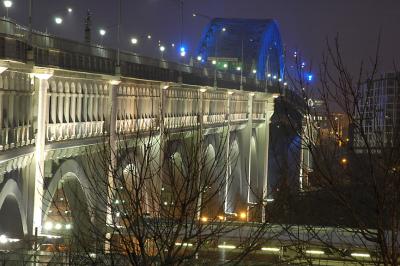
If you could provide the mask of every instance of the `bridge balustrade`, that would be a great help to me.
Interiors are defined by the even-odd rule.
[[[6,150],[11,148],[29,145],[34,143],[34,137],[32,126],[33,115],[31,111],[33,100],[33,92],[34,88],[31,84],[31,79],[29,75],[25,73],[16,71],[5,71],[0,76],[0,150]]]

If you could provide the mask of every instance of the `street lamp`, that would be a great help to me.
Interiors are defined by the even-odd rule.
[[[54,19],[55,23],[59,25],[62,24],[63,20],[61,17],[55,17]]]
[[[136,38],[132,38],[131,41],[132,44],[135,45],[138,43],[138,39]]]
[[[161,58],[163,61],[163,54],[165,50],[165,46],[160,46],[159,49],[161,53]]]
[[[9,8],[11,8],[13,4],[14,3],[10,0],[4,0],[3,3],[6,9],[6,16],[8,19],[8,12]]]
[[[105,36],[106,34],[106,30],[105,29],[101,29],[100,28],[99,33],[101,36]]]
[[[69,7],[70,8],[67,8],[68,13],[72,13],[73,11],[73,9]]]

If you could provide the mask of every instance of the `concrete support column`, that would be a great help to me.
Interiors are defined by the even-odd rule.
[[[158,163],[159,170],[158,168],[159,174],[159,181],[157,182],[156,183],[155,187],[156,191],[150,193],[156,193],[156,195],[160,195],[160,200],[161,198],[163,179],[164,179],[163,174],[165,155],[165,120],[164,122],[165,116],[166,93],[166,91],[169,87],[170,86],[166,83],[161,83],[160,85],[159,92],[160,96],[159,101],[159,165]],[[154,213],[156,213],[160,211],[160,206],[153,206]]]
[[[203,194],[202,183],[201,179],[202,173],[201,171],[202,167],[203,144],[204,140],[203,135],[204,124],[203,117],[204,117],[203,104],[204,92],[206,92],[206,88],[200,88],[200,89],[198,93],[198,126],[199,126],[198,139],[199,143],[198,148],[197,160],[198,170],[198,184],[199,196],[197,204],[197,219],[200,220],[202,212],[202,200]]]
[[[29,222],[33,227],[31,233],[35,232],[35,228],[40,234],[42,227],[42,215],[43,197],[44,173],[45,151],[46,125],[47,101],[47,94],[49,87],[48,79],[52,76],[52,72],[46,72],[41,69],[34,69],[33,75],[35,78],[35,97],[34,101],[36,106],[34,122],[35,133],[35,154],[34,158],[35,172],[34,180],[32,190],[33,188],[34,193],[32,205],[33,205],[33,213],[31,218],[33,223]]]
[[[252,184],[251,179],[252,172],[251,171],[252,161],[256,158],[252,158],[251,145],[252,141],[253,129],[253,98],[255,94],[253,93],[249,93],[248,96],[248,104],[247,108],[248,116],[247,128],[246,129],[248,136],[249,140],[248,165],[248,171],[247,176],[248,182],[247,180],[248,185],[247,194],[247,218],[249,218],[249,216],[250,204],[254,204],[251,199],[252,188],[251,187]]]
[[[264,140],[264,144],[262,148],[263,148],[264,158],[263,157],[264,163],[264,167],[263,192],[263,197],[262,218],[262,222],[266,222],[266,205],[268,201],[268,183],[269,151],[270,128],[270,126],[271,118],[274,112],[274,101],[276,97],[278,96],[274,95],[272,97],[268,97],[265,102],[265,111],[264,134],[263,133]]]
[[[118,143],[117,142],[116,126],[117,112],[117,94],[119,87],[120,82],[121,82],[119,77],[117,77],[109,82],[111,86],[109,92],[108,119],[109,139],[110,164],[108,171],[108,186],[107,190],[108,192],[106,214],[106,227],[113,225],[112,207],[113,197],[115,184],[114,183],[114,179],[113,172],[116,166],[117,160],[116,156]],[[107,254],[110,250],[110,241],[111,237],[112,237],[110,233],[106,233],[105,250]]]
[[[225,188],[225,193],[224,212],[227,214],[233,213],[228,210],[228,199],[229,201],[228,195],[230,183],[231,171],[231,160],[230,137],[231,116],[231,95],[234,93],[231,91],[226,92],[228,93],[227,99],[225,103],[226,105],[225,107],[227,119],[226,138],[226,167]]]

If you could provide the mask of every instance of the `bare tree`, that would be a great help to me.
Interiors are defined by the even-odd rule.
[[[51,207],[60,219],[65,219],[74,225],[69,243],[65,245],[65,251],[70,252],[70,260],[77,264],[82,263],[121,265],[178,265],[191,263],[208,264],[238,263],[246,259],[248,254],[260,249],[262,244],[276,238],[280,231],[267,223],[246,224],[247,215],[227,214],[225,208],[233,199],[227,196],[233,183],[233,177],[229,169],[235,165],[238,155],[227,146],[229,127],[223,125],[215,136],[213,145],[209,145],[204,136],[201,123],[197,123],[189,129],[182,130],[172,127],[158,128],[158,124],[168,125],[174,119],[167,116],[160,122],[155,116],[136,120],[135,130],[129,134],[119,134],[117,139],[107,138],[93,148],[87,150],[87,160],[81,163],[89,180],[83,190],[89,191],[84,198],[78,193],[80,189],[73,186],[66,186],[67,180],[63,181],[59,189],[60,195],[50,195]],[[236,249],[224,258],[220,258],[220,249]],[[65,209],[74,209],[71,216],[66,216]],[[261,206],[262,193],[258,198]]]
[[[303,117],[299,120],[289,115],[288,107],[282,116],[289,130],[299,138],[295,146],[301,155],[297,157],[296,164],[298,170],[291,176],[287,174],[278,183],[274,191],[275,199],[285,206],[283,210],[271,209],[273,220],[281,224],[289,224],[286,229],[292,238],[294,247],[298,247],[297,257],[311,264],[319,263],[315,253],[306,252],[307,247],[319,247],[319,255],[324,254],[325,258],[355,261],[361,264],[372,262],[377,265],[398,265],[400,256],[400,215],[398,206],[400,202],[399,180],[399,123],[397,119],[398,101],[399,76],[395,69],[390,75],[378,75],[379,57],[379,44],[376,54],[369,61],[367,65],[361,63],[358,73],[354,74],[343,59],[337,37],[332,46],[328,41],[327,50],[319,69],[319,81],[314,87],[307,79],[307,74],[311,70],[302,66],[300,55],[296,57],[297,72],[291,78],[293,89],[298,98],[303,100],[301,107]],[[343,123],[348,124],[349,134],[343,134]],[[309,158],[305,161],[303,152],[307,152]]]

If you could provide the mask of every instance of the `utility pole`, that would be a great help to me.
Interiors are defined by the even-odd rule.
[[[117,60],[115,68],[115,75],[119,76],[121,74],[120,63],[120,44],[121,34],[122,8],[122,0],[119,0],[118,3],[118,13],[117,32]]]

